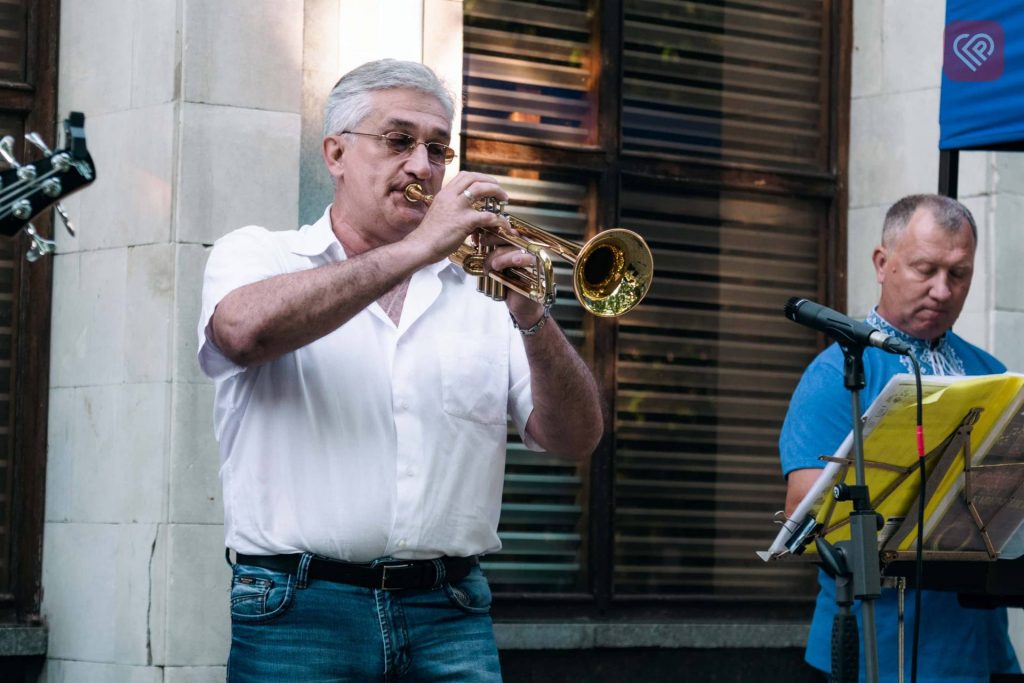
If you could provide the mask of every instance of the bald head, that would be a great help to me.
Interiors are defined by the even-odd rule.
[[[917,194],[904,197],[890,207],[884,221],[882,235],[882,246],[889,247],[900,239],[915,213],[920,209],[928,211],[937,226],[951,233],[957,233],[966,225],[970,228],[973,241],[977,244],[977,227],[972,214],[962,203],[949,197],[933,194]]]

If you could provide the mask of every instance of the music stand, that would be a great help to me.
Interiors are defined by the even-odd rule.
[[[924,556],[927,562],[956,562],[967,568],[969,559],[986,563],[988,572],[972,566],[973,586],[935,588],[974,592],[998,587],[1009,572],[1002,569],[1008,561],[993,562],[1016,544],[1024,547],[1021,502],[1024,498],[1024,376],[1009,373],[976,377],[923,377],[925,397],[926,453]],[[911,475],[919,465],[913,435],[916,421],[912,375],[898,375],[892,378],[864,415],[864,476],[871,492],[870,506],[879,511],[886,523],[877,548],[885,577],[913,574],[913,549],[917,535],[917,505],[920,481]],[[853,434],[833,456],[822,456],[828,464],[811,491],[784,526],[769,550],[758,554],[766,560],[799,553],[806,547],[805,560],[825,561],[808,543],[817,534],[834,544],[850,539],[850,503],[834,501],[824,493],[836,484],[851,483]],[[928,572],[922,587],[931,590],[929,579],[938,572]]]

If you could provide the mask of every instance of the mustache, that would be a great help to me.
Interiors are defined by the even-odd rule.
[[[391,191],[404,192],[409,185],[415,183],[420,185],[427,192],[434,191],[428,179],[420,179],[413,177],[410,178],[403,178],[395,181],[389,185]]]

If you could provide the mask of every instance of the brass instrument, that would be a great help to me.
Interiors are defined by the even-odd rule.
[[[473,202],[474,208],[503,216],[515,232],[502,228],[487,230],[502,240],[527,251],[535,257],[535,270],[514,268],[486,273],[483,264],[491,248],[469,238],[449,258],[468,273],[479,277],[478,290],[496,300],[505,300],[506,287],[548,307],[554,303],[556,288],[550,251],[573,266],[572,278],[574,294],[586,311],[599,317],[615,317],[625,314],[636,306],[648,292],[653,275],[653,259],[650,249],[642,237],[630,230],[617,228],[603,231],[582,245],[563,239],[528,222],[505,213],[505,204],[490,196]],[[423,202],[429,206],[433,199],[418,183],[411,183],[403,191],[408,202]]]

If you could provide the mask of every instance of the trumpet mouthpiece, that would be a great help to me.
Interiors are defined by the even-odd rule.
[[[429,205],[433,199],[433,195],[429,195],[425,193],[421,185],[417,183],[410,183],[404,190],[404,197],[411,203],[422,202]]]

